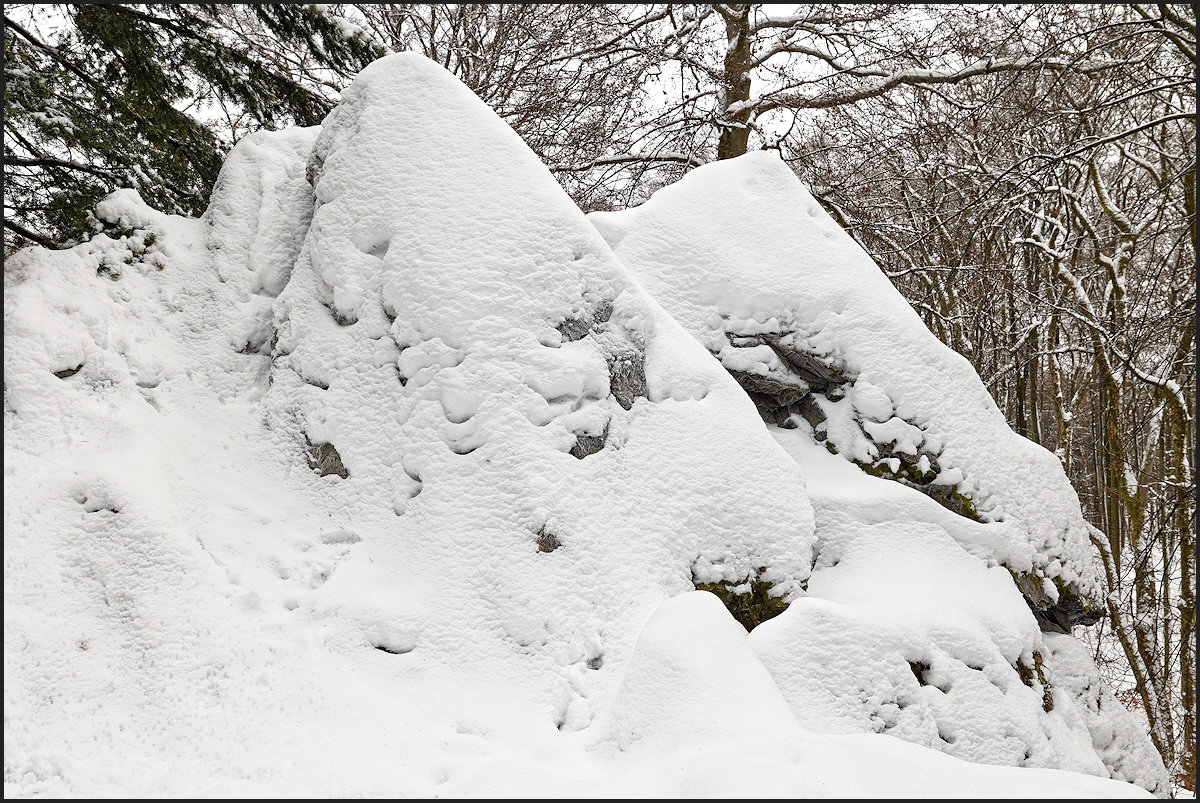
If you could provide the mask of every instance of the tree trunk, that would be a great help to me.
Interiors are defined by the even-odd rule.
[[[1121,489],[1124,482],[1116,452],[1120,439],[1119,424],[1116,420],[1119,400],[1110,375],[1100,374],[1099,379],[1099,397],[1096,415],[1099,446],[1098,489],[1101,496],[1099,501],[1103,508],[1107,535],[1111,546],[1118,584],[1121,578],[1125,543],[1120,501]]]
[[[747,150],[750,130],[749,125],[752,113],[750,107],[729,113],[730,106],[750,99],[751,79],[750,75],[751,51],[750,5],[724,5],[716,7],[725,22],[727,45],[723,66],[723,100],[720,115],[721,132],[717,152],[717,160],[733,158],[745,154]]]
[[[1179,410],[1170,412],[1170,430],[1172,471],[1177,490],[1173,521],[1166,526],[1176,529],[1174,536],[1178,538],[1181,584],[1177,606],[1179,614],[1180,674],[1179,682],[1182,711],[1182,731],[1179,752],[1180,784],[1195,792],[1196,785],[1197,732],[1195,594],[1195,522],[1193,512],[1194,495],[1190,499],[1183,489],[1196,486],[1188,458],[1189,450],[1188,446],[1191,423]]]

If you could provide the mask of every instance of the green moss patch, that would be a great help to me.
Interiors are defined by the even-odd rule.
[[[748,631],[783,612],[789,605],[779,596],[774,596],[770,593],[773,587],[770,583],[756,578],[750,578],[740,583],[736,583],[725,581],[713,583],[697,582],[693,576],[693,585],[698,590],[711,592],[719,598],[734,618]]]

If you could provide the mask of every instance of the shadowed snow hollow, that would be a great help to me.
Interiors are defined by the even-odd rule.
[[[106,232],[68,251],[25,250],[5,263],[5,796],[662,797],[705,794],[971,796],[1002,788],[1016,796],[1143,796],[1154,783],[1119,765],[1124,721],[1083,714],[1083,699],[1111,705],[1074,639],[1044,640],[1006,572],[987,561],[992,524],[964,520],[911,490],[912,499],[872,490],[869,505],[838,501],[838,484],[818,475],[807,488],[796,448],[782,449],[736,380],[644,291],[520,139],[460,82],[424,58],[399,54],[374,63],[355,80],[321,128],[254,134],[230,153],[203,220],[160,215],[124,189],[99,205]],[[975,764],[928,749],[935,736],[961,736],[962,756],[977,761],[1075,769],[1089,774]],[[981,728],[1016,728],[1029,757],[971,740]],[[866,732],[888,704],[895,698],[896,740]],[[1063,673],[1052,679],[1056,714],[1041,709],[1048,687],[1034,650]],[[927,578],[897,582],[888,561]],[[976,691],[938,702],[954,683]],[[968,584],[986,596],[959,607]]]

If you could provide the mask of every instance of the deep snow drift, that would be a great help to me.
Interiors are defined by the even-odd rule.
[[[121,190],[96,209],[106,232],[68,251],[24,250],[5,265],[5,796],[1141,796],[1166,790],[1165,773],[1137,724],[1102,687],[1083,647],[1067,634],[1043,633],[1012,576],[1044,578],[1042,608],[1095,593],[1075,495],[1038,452],[1014,443],[955,356],[928,347],[913,317],[875,342],[862,336],[866,311],[908,309],[849,238],[842,240],[795,180],[759,154],[698,171],[625,217],[598,221],[616,254],[513,132],[453,77],[418,56],[391,56],[364,70],[320,128],[252,135],[231,152],[203,220],[163,216]],[[858,462],[906,460],[951,490],[939,498],[867,473],[818,444],[818,434]],[[714,191],[758,221],[739,246],[691,215]],[[804,279],[782,257],[816,243],[857,272]],[[899,379],[903,344],[946,384]],[[784,363],[806,337],[808,380],[787,377]],[[759,410],[800,425],[790,430],[764,426]]]

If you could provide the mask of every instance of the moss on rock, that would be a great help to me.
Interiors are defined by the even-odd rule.
[[[770,593],[773,587],[769,582],[752,577],[738,583],[723,581],[712,583],[698,582],[693,577],[693,585],[698,590],[711,592],[719,598],[734,618],[748,631],[783,612],[788,606],[781,596],[774,596]]]

